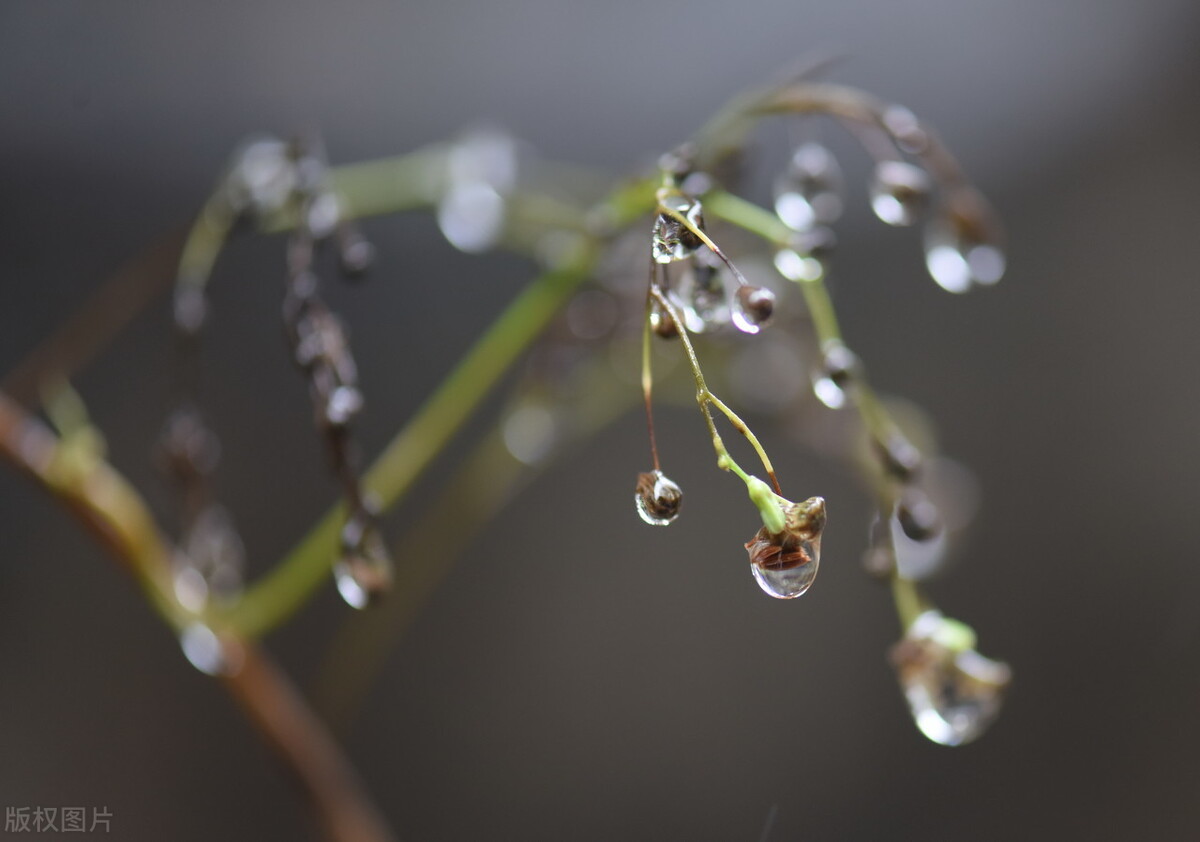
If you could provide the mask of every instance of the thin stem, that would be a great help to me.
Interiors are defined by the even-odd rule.
[[[717,245],[707,234],[703,229],[696,225],[681,212],[663,204],[661,199],[665,196],[660,191],[658,213],[668,215],[682,224],[718,257],[730,271],[740,287],[747,285],[747,281],[740,271]],[[678,191],[674,191],[677,195],[681,195]]]
[[[60,438],[4,394],[0,392],[0,456],[55,497],[139,583],[151,604],[175,632],[198,619],[180,606],[170,586],[170,547],[158,530],[140,496],[115,469],[94,452],[80,452],[76,440],[91,427]],[[259,649],[237,637],[222,634],[224,646],[238,654],[236,671],[220,679],[260,734],[298,778],[332,840],[339,842],[384,842],[391,838],[344,755],[284,676]]]
[[[571,266],[545,273],[528,286],[499,317],[405,427],[392,440],[364,476],[363,488],[377,499],[383,512],[398,502],[489,393],[508,368],[542,330],[582,280],[589,275],[596,255],[590,250]],[[324,581],[332,563],[344,507],[334,506],[281,563],[248,590],[225,618],[232,626],[251,638],[276,627],[299,608]]]
[[[903,631],[907,631],[919,615],[928,610],[927,602],[922,596],[914,582],[893,572],[890,578],[890,584],[897,615]]]
[[[652,405],[652,396],[653,380],[651,360],[651,313],[653,300],[648,292],[643,323],[642,352],[642,373],[641,380],[653,469],[657,472],[661,470],[660,461],[657,447]],[[652,284],[657,264],[651,259],[650,270]]]

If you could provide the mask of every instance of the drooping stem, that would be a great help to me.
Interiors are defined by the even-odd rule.
[[[596,256],[590,249],[570,266],[542,274],[514,300],[392,441],[364,475],[363,487],[378,500],[382,511],[397,503],[489,393],[519,355],[529,346],[592,268]],[[268,631],[293,614],[324,581],[331,566],[343,513],[340,505],[331,509],[279,565],[251,587],[225,618],[236,630],[253,637]]]

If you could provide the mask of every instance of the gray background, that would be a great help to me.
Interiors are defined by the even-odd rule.
[[[984,740],[958,751],[930,745],[912,729],[883,656],[896,631],[886,595],[858,569],[869,507],[843,469],[773,437],[782,475],[829,499],[833,514],[818,586],[798,604],[766,601],[748,579],[741,547],[749,527],[736,485],[713,472],[698,419],[682,411],[662,415],[689,496],[686,516],[670,530],[647,530],[630,515],[629,487],[644,458],[642,422],[633,416],[560,461],[479,538],[398,646],[347,739],[385,813],[407,839],[755,840],[775,807],[772,839],[1194,839],[1200,832],[1200,649],[1195,358],[1200,7],[1190,2],[809,2],[464,3],[6,3],[0,10],[0,370],[11,367],[127,257],[191,219],[235,143],[251,131],[320,127],[336,162],[405,151],[486,118],[511,128],[547,156],[622,172],[682,139],[724,99],[807,51],[845,53],[832,77],[906,104],[936,125],[1008,223],[1011,272],[999,287],[961,298],[940,293],[923,274],[915,233],[881,230],[856,203],[841,227],[836,292],[848,335],[883,389],[913,398],[936,418],[944,449],[974,468],[986,495],[967,555],[934,594],[980,631],[983,650],[1012,662],[1017,678],[1005,714]],[[47,499],[0,471],[0,800],[5,806],[108,805],[115,839],[293,838],[311,833],[287,782],[215,685],[190,669],[131,587]],[[222,264],[210,364],[213,418],[227,446],[221,493],[243,524],[256,571],[281,553],[333,496],[312,436],[303,386],[287,365],[278,332],[280,242],[240,240]],[[455,255],[426,216],[370,223],[382,259],[369,286],[336,295],[353,329],[371,409],[361,427],[366,449],[375,451],[530,272],[520,260]],[[155,498],[163,497],[146,449],[169,405],[166,309],[154,307],[76,382],[108,436],[112,458]],[[345,613],[330,590],[271,646],[304,683]]]

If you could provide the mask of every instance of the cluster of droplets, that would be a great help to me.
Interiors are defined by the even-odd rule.
[[[941,745],[954,746],[969,742],[982,734],[999,713],[1004,693],[1011,680],[1011,671],[1006,664],[983,657],[975,649],[975,634],[969,627],[934,610],[927,610],[916,617],[909,626],[902,640],[893,647],[890,656],[917,727],[930,740]]]
[[[304,177],[299,183],[300,224],[296,227],[288,247],[288,276],[283,308],[283,320],[293,359],[308,381],[316,426],[324,438],[335,473],[344,490],[347,518],[342,532],[339,558],[333,569],[339,592],[351,607],[362,608],[387,590],[391,582],[391,562],[378,531],[375,512],[362,489],[350,437],[350,424],[363,408],[363,396],[357,384],[357,367],[342,324],[320,297],[315,266],[318,249],[345,223],[336,213],[336,204],[325,210],[319,210],[331,194],[325,158],[315,151],[302,156]]]

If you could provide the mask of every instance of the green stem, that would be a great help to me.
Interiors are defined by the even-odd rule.
[[[570,266],[542,274],[513,301],[366,472],[363,487],[378,499],[383,510],[397,503],[488,394],[516,358],[529,346],[592,268],[597,255],[591,249]],[[240,633],[256,637],[278,625],[296,611],[324,581],[334,559],[343,513],[341,505],[331,508],[294,550],[274,569],[253,586],[231,610],[226,620]]]

